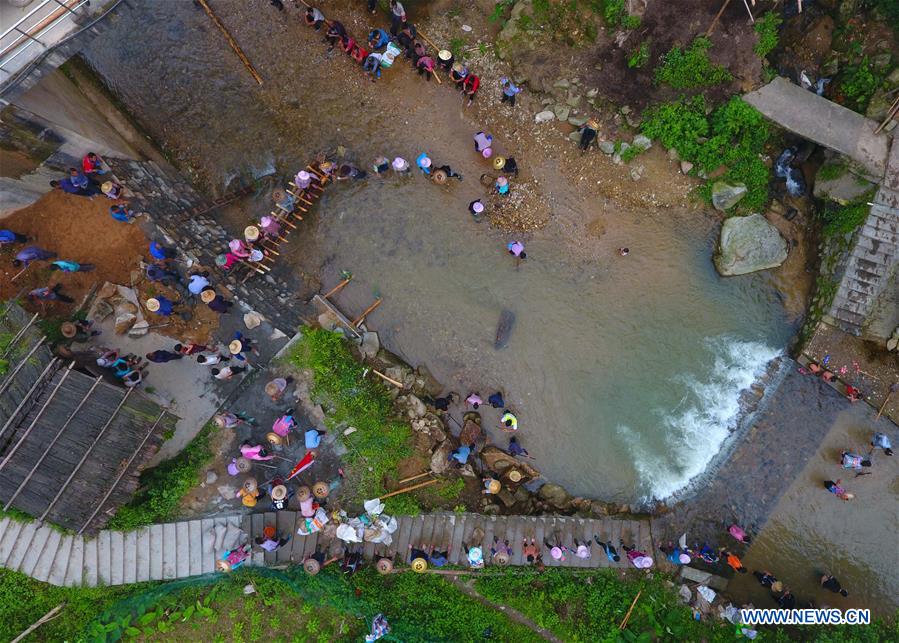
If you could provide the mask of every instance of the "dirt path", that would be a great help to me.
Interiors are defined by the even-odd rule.
[[[487,606],[502,612],[515,622],[528,628],[541,637],[546,640],[555,643],[562,643],[562,640],[557,637],[550,631],[537,625],[536,623],[519,612],[508,606],[492,602],[480,594],[471,586],[470,581],[467,582],[457,577],[451,577],[451,582],[461,591],[470,597]]]

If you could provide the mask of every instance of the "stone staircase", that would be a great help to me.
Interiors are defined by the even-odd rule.
[[[155,580],[169,580],[213,572],[216,559],[224,552],[213,549],[214,530],[217,525],[239,529],[241,519],[238,514],[207,519],[153,525],[128,532],[104,530],[95,538],[67,534],[48,526],[38,526],[37,522],[21,522],[9,517],[0,520],[0,566],[23,573],[38,580],[60,586],[79,586],[116,585]]]
[[[848,259],[845,271],[829,312],[834,324],[846,332],[860,336],[866,322],[873,311],[879,296],[883,293],[899,263],[899,193],[882,185],[876,195],[867,220],[858,233],[854,247]]]
[[[224,526],[235,534],[239,531],[253,539],[261,535],[265,526],[274,525],[281,536],[291,535],[290,541],[275,552],[254,551],[249,564],[261,566],[300,564],[319,547],[326,549],[331,544],[318,533],[303,537],[296,532],[303,518],[298,512],[282,511],[276,513],[232,514],[210,518],[153,525],[132,531],[101,531],[95,539],[66,534],[54,528],[7,517],[0,520],[0,566],[54,585],[75,586],[119,585],[154,580],[170,580],[211,573],[225,549],[214,542],[216,526]],[[436,513],[413,517],[401,515],[389,549],[398,553],[397,562],[407,562],[408,546],[429,543],[449,550],[451,564],[464,563],[463,542],[472,545],[475,530],[479,528],[485,533],[481,540],[487,557],[494,537],[509,541],[513,550],[512,565],[528,565],[522,556],[521,539],[533,537],[539,543],[558,532],[564,546],[573,547],[573,539],[590,540],[596,534],[616,545],[620,538],[658,559],[652,543],[649,520],[596,519],[556,516],[489,516],[474,514]],[[629,565],[623,551],[619,564],[610,561],[594,542],[591,559],[581,559],[569,554],[564,562],[556,561],[543,549],[545,565],[582,568],[613,567],[625,568]],[[364,543],[364,558],[371,560],[384,553],[384,546]]]

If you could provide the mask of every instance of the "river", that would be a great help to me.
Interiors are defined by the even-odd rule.
[[[104,39],[91,45],[87,59],[153,137],[212,190],[221,191],[236,175],[292,174],[319,150],[345,146],[349,157],[367,168],[376,155],[414,157],[423,149],[464,174],[464,182],[438,187],[419,176],[374,178],[331,189],[291,242],[289,262],[298,270],[319,275],[327,286],[339,281],[339,270],[351,270],[356,278],[336,301],[349,313],[360,311],[378,295],[385,301],[369,320],[385,345],[414,364],[424,364],[451,389],[463,394],[475,389],[485,396],[500,388],[520,421],[520,438],[545,476],[577,494],[625,502],[668,497],[704,471],[740,417],[739,393],[751,385],[794,332],[768,274],[721,279],[709,260],[717,237],[718,219],[696,208],[628,208],[576,188],[549,159],[518,157],[526,176],[538,177],[548,186],[554,218],[543,230],[523,236],[529,258],[518,269],[504,248],[515,236],[473,221],[466,206],[485,191],[476,178],[487,168],[471,148],[471,136],[482,127],[448,87],[422,81],[403,64],[373,85],[336,53],[329,59],[319,37],[297,23],[295,11],[285,17],[266,6],[217,3],[216,8],[268,81],[261,88],[252,81],[205,15],[188,2],[164,2],[121,9]],[[497,351],[492,343],[501,310],[512,310],[517,318],[507,347]],[[607,231],[603,236],[573,235],[565,221],[587,221],[602,218]],[[268,207],[263,200],[249,206],[257,215]],[[484,422],[494,424],[499,414],[489,409]],[[237,231],[247,219],[224,222]],[[628,257],[617,256],[619,245],[631,248]]]

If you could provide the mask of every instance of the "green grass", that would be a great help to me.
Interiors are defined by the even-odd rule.
[[[631,145],[619,154],[621,161],[625,164],[629,163],[645,151],[643,148],[633,145]]]
[[[738,97],[734,97],[707,115],[706,102],[702,96],[655,105],[644,113],[642,131],[648,137],[658,140],[667,148],[675,148],[681,157],[695,164],[697,170],[709,174],[723,164],[728,168],[724,180],[743,182],[749,191],[737,207],[754,211],[764,206],[768,199],[768,186],[770,171],[760,157],[770,136],[769,126],[759,112]],[[701,192],[709,199],[711,187],[708,183]]]
[[[831,181],[836,179],[844,175],[848,171],[848,167],[843,163],[838,161],[825,163],[819,170],[816,175],[816,180]]]
[[[628,15],[625,0],[592,0],[590,5],[594,12],[601,13],[608,29],[613,30],[619,27],[626,30],[632,30],[637,28],[641,25],[641,20],[639,16]]]
[[[841,236],[853,232],[864,223],[869,213],[870,208],[864,198],[844,206],[828,201],[823,209],[819,213],[819,217],[822,223],[822,232],[826,237],[835,236]]]
[[[770,11],[756,21],[754,29],[758,36],[758,41],[754,47],[754,51],[760,58],[764,58],[777,47],[779,38],[778,30],[782,22],[780,14],[774,11]]]
[[[200,473],[212,459],[211,438],[217,427],[209,422],[183,450],[173,457],[146,471],[141,475],[139,491],[128,504],[121,506],[109,523],[107,528],[129,530],[150,524],[167,521],[177,517],[181,500],[193,487],[200,483]]]
[[[714,85],[732,80],[731,74],[725,67],[711,62],[708,56],[708,51],[712,45],[710,39],[701,36],[696,38],[687,48],[674,47],[664,55],[659,66],[655,70],[655,84],[666,84],[677,89],[684,89],[702,87]]]
[[[642,68],[649,60],[650,54],[649,41],[643,41],[632,53],[628,59],[627,63],[629,68]]]
[[[846,105],[861,113],[864,113],[872,96],[882,81],[881,77],[875,70],[870,60],[865,56],[858,64],[847,67],[840,72],[838,80],[839,91],[846,100]]]
[[[299,369],[310,369],[313,374],[312,396],[326,411],[328,426],[336,430],[354,426],[358,431],[342,438],[349,450],[344,459],[347,463],[349,480],[346,486],[358,502],[383,495],[386,490],[383,485],[384,476],[395,474],[398,462],[411,454],[411,429],[407,423],[391,418],[391,399],[385,386],[374,380],[363,377],[363,367],[353,356],[341,335],[321,329],[304,329],[303,334],[288,358],[290,363]],[[394,513],[417,513],[419,507],[412,496],[401,495],[387,500],[388,510]]]

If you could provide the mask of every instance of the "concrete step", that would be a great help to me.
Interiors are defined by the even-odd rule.
[[[164,544],[163,525],[156,524],[149,527],[150,539],[149,558],[150,562],[149,571],[150,580],[163,580],[163,546]]]
[[[10,518],[4,518],[3,534],[0,538],[0,566],[6,566],[10,556],[17,541],[18,536],[25,524]]]
[[[176,527],[176,560],[175,573],[177,578],[183,578],[190,575],[190,535],[188,529],[184,528],[179,523]]]
[[[167,523],[163,525],[162,570],[162,577],[167,580],[175,578],[177,570],[176,563],[176,526],[172,523]]]
[[[150,557],[151,553],[150,534],[150,527],[144,527],[139,530],[137,534],[136,555],[136,582],[144,582],[150,580]]]
[[[32,570],[28,574],[37,580],[45,582],[48,580],[56,554],[57,554],[62,536],[57,530],[46,527],[41,529],[47,529],[50,531]]]
[[[205,574],[213,572],[216,558],[216,553],[214,550],[214,528],[215,522],[211,519],[202,519],[201,525],[203,549],[201,573]]]
[[[61,586],[65,584],[65,579],[69,565],[71,562],[71,553],[74,537],[70,535],[64,535],[60,542],[56,554],[52,563],[49,575],[47,580],[51,584]]]
[[[109,531],[110,539],[110,579],[109,584],[114,585],[121,585],[124,581],[125,558],[124,549],[124,534],[120,531]]]
[[[849,267],[846,272],[850,270],[861,271],[869,275],[875,275],[878,279],[888,275],[890,271],[890,266],[878,263],[865,259],[862,257],[851,257],[849,263]]]
[[[109,531],[101,531],[96,539],[97,545],[97,563],[98,585],[107,585],[111,584],[111,567],[110,563],[111,551],[111,537]]]
[[[137,545],[138,535],[137,531],[129,531],[124,534],[124,556],[123,579],[123,584],[130,584],[136,582],[137,576]]]
[[[193,520],[188,523],[189,543],[189,572],[191,576],[203,574],[203,560],[204,556],[202,538],[202,524],[200,520]]]
[[[74,536],[72,542],[70,552],[70,558],[64,579],[62,584],[69,587],[78,586],[82,585],[84,577],[84,538],[81,536]]]
[[[875,227],[869,223],[862,227],[860,234],[865,237],[884,243],[888,244],[895,248],[899,242],[899,232],[885,228]]]
[[[897,252],[897,246],[861,235],[857,239],[852,255],[856,257],[869,260],[879,264],[889,266],[893,261]]]
[[[95,587],[98,583],[98,551],[97,544],[98,540],[95,538],[89,540],[85,540],[84,545],[83,576],[83,584],[88,587]]]
[[[31,537],[23,542],[26,551],[18,570],[27,575],[32,575],[39,558],[43,551],[45,545],[53,530],[48,527],[40,527],[35,531]]]

